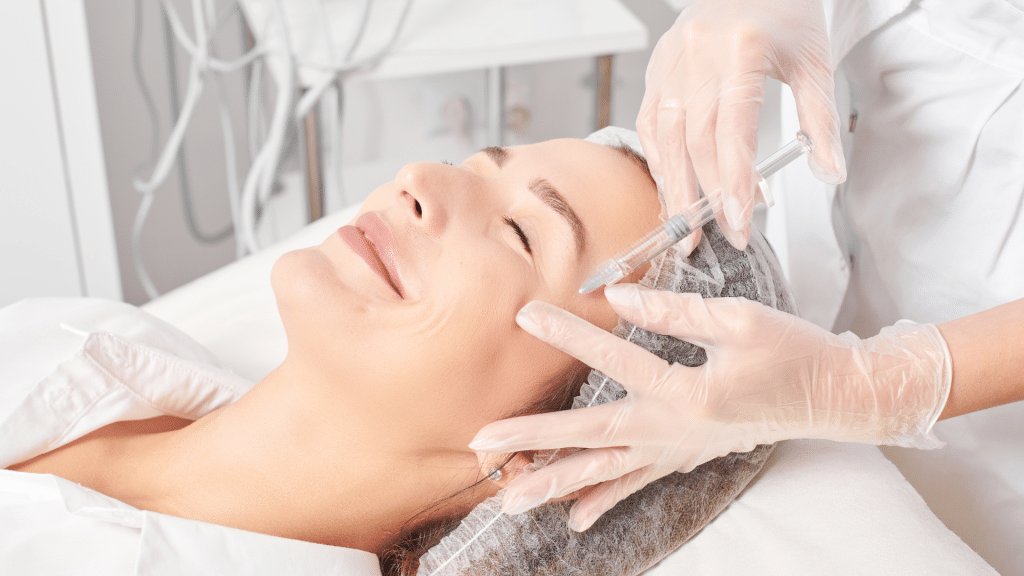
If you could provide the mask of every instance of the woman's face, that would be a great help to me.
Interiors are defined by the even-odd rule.
[[[609,330],[616,320],[600,291],[580,296],[578,287],[601,263],[659,223],[656,188],[643,169],[616,149],[579,140],[566,139],[479,152],[458,166],[433,163],[411,163],[367,198],[356,220],[317,246],[284,255],[274,267],[273,282],[289,343],[289,361],[300,362],[311,375],[336,382],[347,400],[378,411],[383,425],[414,426],[420,438],[462,450],[480,427],[537,401],[545,382],[568,367],[573,360],[522,331],[514,319],[521,306],[534,299],[553,303]]]

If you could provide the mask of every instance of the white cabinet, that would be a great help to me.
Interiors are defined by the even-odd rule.
[[[91,296],[121,299],[121,289],[85,19],[82,0],[6,0],[0,3],[0,307],[28,296]]]

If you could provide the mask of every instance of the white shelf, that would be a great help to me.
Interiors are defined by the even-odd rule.
[[[410,36],[399,43],[394,52],[375,69],[366,74],[366,78],[388,78],[449,72],[628,52],[644,49],[647,44],[647,28],[618,0],[525,1],[507,2],[465,0],[415,0],[421,4],[420,13],[430,10],[431,18],[413,19],[418,16],[415,7],[409,22]]]
[[[407,77],[627,52],[644,49],[648,41],[647,28],[618,0],[414,0],[408,19],[392,51],[375,67],[352,77],[363,80]],[[359,26],[362,2],[358,0],[322,0],[327,24],[309,2],[285,3],[290,42],[300,65],[300,82],[308,87],[324,76],[315,66],[332,61],[326,40],[326,30],[330,30],[333,49],[337,59],[343,58]],[[352,60],[360,60],[378,52],[390,40],[405,0],[373,0],[371,16],[363,39]],[[283,40],[277,27],[268,22],[269,6],[265,0],[241,0],[251,27],[258,40],[273,51],[281,48]],[[280,64],[273,56],[268,56],[271,68],[279,75]]]

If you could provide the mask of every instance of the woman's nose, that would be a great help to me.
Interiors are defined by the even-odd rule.
[[[446,164],[420,162],[407,165],[400,170],[395,180],[399,188],[400,200],[412,224],[420,228],[429,235],[439,237],[448,226],[455,211],[465,206],[465,199],[469,190],[478,183],[472,182],[474,175],[466,171]]]

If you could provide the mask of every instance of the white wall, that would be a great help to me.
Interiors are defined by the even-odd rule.
[[[121,295],[114,245],[83,9],[80,1],[26,0],[0,3],[0,77],[5,78],[5,88],[0,94],[0,270],[4,271],[0,285],[0,307],[26,296],[95,296],[118,299]]]

